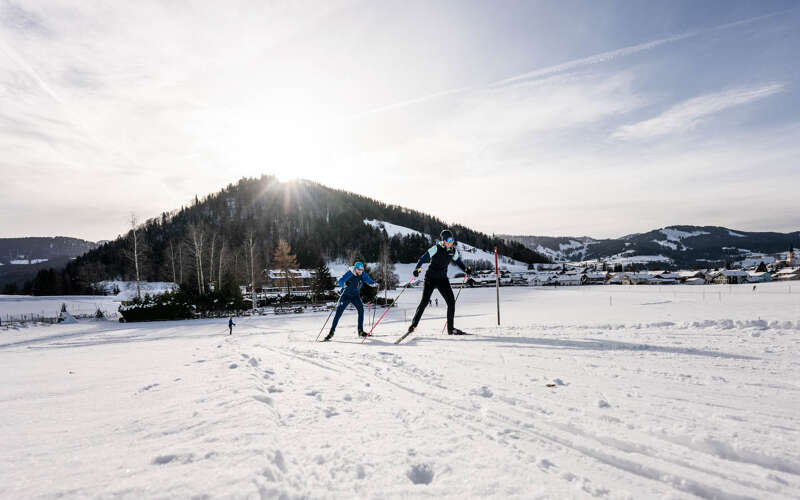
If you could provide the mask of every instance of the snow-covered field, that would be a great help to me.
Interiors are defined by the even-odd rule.
[[[67,310],[73,315],[93,315],[99,308],[108,317],[115,317],[122,300],[129,300],[136,296],[136,282],[126,281],[106,281],[99,283],[110,291],[116,285],[120,292],[116,295],[78,296],[74,295],[58,296],[0,295],[0,321],[5,322],[9,317],[16,318],[33,315],[47,317],[56,317],[61,309],[62,304],[66,304]],[[160,294],[177,286],[172,283],[160,282],[142,282],[140,286],[142,297],[146,294]]]
[[[771,499],[800,498],[800,285],[774,284],[750,286],[502,288],[502,327],[497,328],[493,289],[467,289],[460,296],[456,325],[477,335],[466,337],[442,337],[444,306],[429,308],[416,336],[403,346],[390,343],[405,329],[421,290],[409,289],[377,330],[377,336],[361,345],[354,336],[355,314],[348,310],[332,343],[313,342],[327,314],[241,318],[230,337],[222,320],[127,324],[95,322],[0,331],[0,498],[216,498],[642,498]]]

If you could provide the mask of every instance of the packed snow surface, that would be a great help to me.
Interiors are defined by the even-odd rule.
[[[429,307],[417,332],[402,346],[391,342],[405,330],[421,290],[409,289],[365,344],[355,338],[355,313],[348,309],[331,343],[314,342],[328,313],[237,318],[233,336],[227,336],[226,319],[136,324],[82,321],[76,324],[0,330],[0,498],[431,498],[788,499],[800,496],[800,285],[775,283],[751,286],[668,286],[501,288],[501,326],[497,328],[494,289],[466,289],[460,294],[456,325],[476,335],[460,337],[442,336],[445,307]]]

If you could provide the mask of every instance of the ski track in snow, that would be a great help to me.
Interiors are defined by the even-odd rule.
[[[100,321],[0,331],[0,370],[6,383],[0,389],[0,498],[170,497],[321,498],[689,498],[722,499],[797,498],[800,494],[800,361],[799,299],[774,283],[758,296],[739,288],[707,288],[707,296],[690,287],[585,287],[573,290],[503,289],[503,327],[493,326],[494,289],[464,290],[456,323],[476,335],[466,337],[440,336],[444,307],[428,309],[418,331],[399,346],[392,343],[404,330],[420,291],[413,291],[363,345],[355,335],[355,314],[347,311],[332,343],[313,342],[325,313],[298,316],[241,318],[230,337],[223,319],[126,325]]]

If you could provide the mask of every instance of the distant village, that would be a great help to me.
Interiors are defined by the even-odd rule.
[[[603,269],[609,265],[601,262],[581,263],[570,262],[532,265],[532,269],[521,271],[513,271],[501,266],[499,280],[501,286],[571,286],[594,285],[663,285],[754,284],[775,281],[800,280],[800,269],[794,249],[790,248],[788,252],[775,256],[763,256],[745,259],[726,268],[685,270],[623,270],[610,271]],[[286,273],[272,268],[264,270],[265,286],[256,290],[266,296],[277,296],[286,292]],[[313,288],[317,271],[309,269],[289,270],[292,293],[303,295]],[[483,270],[472,273],[465,284],[471,287],[494,287],[497,280],[494,270]],[[460,286],[463,282],[464,273],[458,273],[450,280],[454,286]],[[247,287],[242,287],[242,293],[251,293]]]
[[[551,286],[610,285],[669,285],[684,284],[688,285],[765,283],[763,282],[800,280],[800,269],[794,249],[790,248],[783,259],[779,256],[760,256],[756,258],[749,258],[732,265],[728,268],[685,270],[609,271],[602,269],[607,266],[602,263],[570,263],[536,264],[534,269],[522,272],[501,272],[501,285]],[[477,274],[474,279],[475,285],[494,286],[495,280],[494,273],[486,271]]]

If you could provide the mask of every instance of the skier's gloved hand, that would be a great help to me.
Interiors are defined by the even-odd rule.
[[[421,268],[418,268],[414,269],[412,274],[413,274],[414,277],[418,277],[421,271]]]
[[[371,287],[376,288],[378,287],[378,283],[374,283],[370,284],[368,282],[367,285]]]

